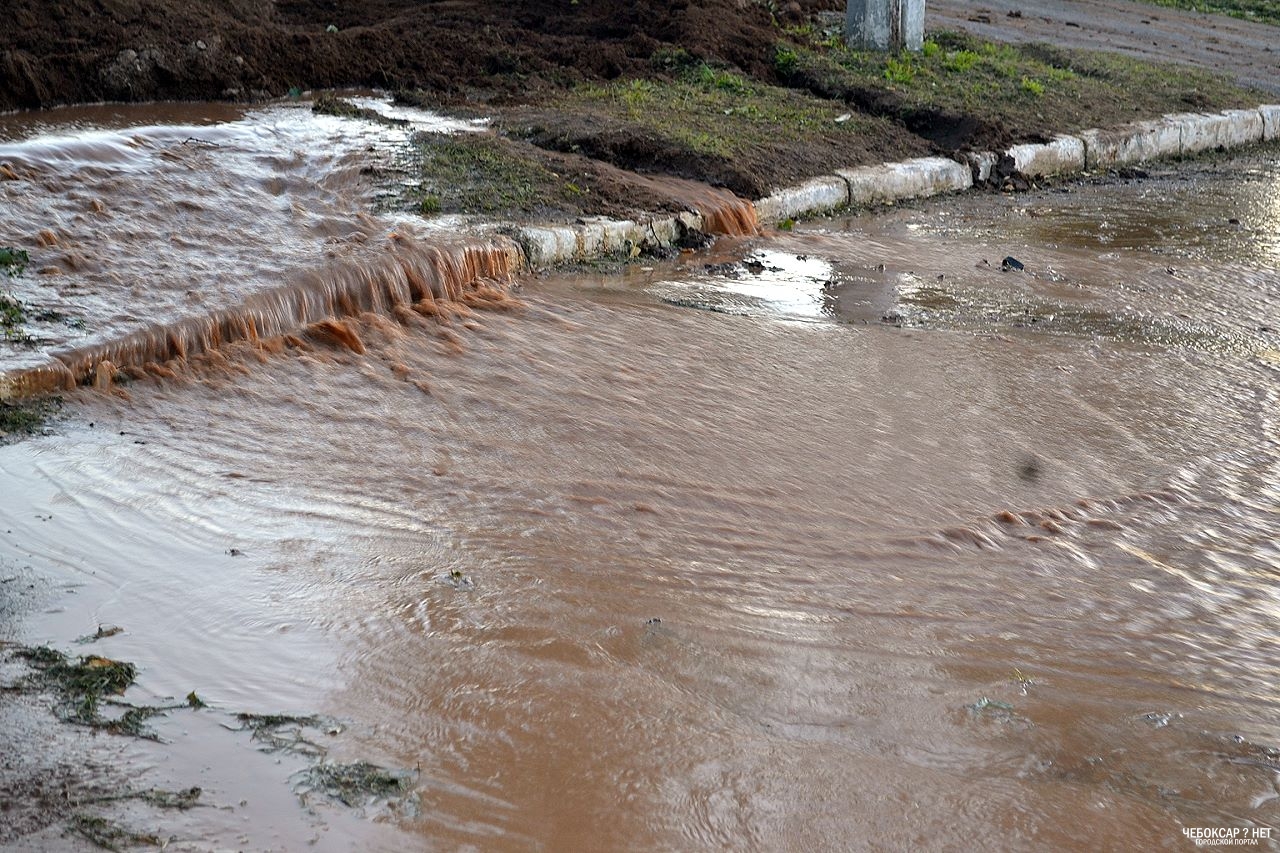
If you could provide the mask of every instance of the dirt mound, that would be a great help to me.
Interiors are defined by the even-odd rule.
[[[0,110],[102,100],[241,99],[282,95],[293,89],[350,86],[424,89],[447,99],[496,99],[590,79],[606,79],[651,70],[654,53],[678,47],[700,59],[727,64],[756,77],[770,77],[772,50],[778,31],[768,6],[751,0],[643,0],[633,3],[555,0],[532,0],[515,4],[493,0],[372,0],[358,3],[315,0],[9,0],[8,26],[0,29]],[[812,0],[805,8],[831,4],[825,0]]]

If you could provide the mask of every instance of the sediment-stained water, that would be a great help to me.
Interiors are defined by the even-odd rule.
[[[172,712],[154,724],[168,743],[116,746],[144,784],[201,785],[214,808],[160,817],[178,849],[951,849],[1186,849],[1183,827],[1276,826],[1280,807],[1276,618],[1280,610],[1277,247],[1280,168],[1263,156],[1146,179],[1008,197],[972,196],[812,225],[602,276],[552,275],[512,282],[505,298],[436,312],[366,313],[345,327],[360,346],[315,336],[275,353],[242,343],[106,392],[75,392],[54,434],[0,449],[0,561],[38,570],[66,587],[21,633],[62,646],[102,624],[124,627],[92,650],[140,664],[139,701],[198,692],[210,709]],[[410,799],[357,813],[314,798],[295,808],[290,781],[304,759],[260,754],[247,733],[224,728],[240,712],[318,714],[335,723],[317,736],[333,761],[365,760],[413,774]]]

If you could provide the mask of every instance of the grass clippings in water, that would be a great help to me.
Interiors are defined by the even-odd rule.
[[[59,651],[45,646],[18,649],[17,655],[28,663],[34,671],[35,680],[40,686],[52,689],[59,695],[59,715],[68,721],[86,725],[94,725],[101,721],[99,710],[103,697],[123,694],[136,678],[136,668],[133,664],[94,655],[83,656],[73,660]]]
[[[61,398],[47,398],[49,399],[27,400],[12,402],[0,401],[0,445],[6,444],[23,437],[36,434],[44,427],[50,416],[57,412],[61,405]]]
[[[161,706],[136,705],[114,698],[122,695],[133,684],[137,671],[134,664],[95,655],[72,658],[47,646],[19,647],[14,654],[27,663],[33,672],[18,685],[18,689],[47,690],[56,694],[55,714],[65,722],[111,733],[158,741],[159,737],[146,726],[146,721],[176,708],[195,707],[189,703]],[[117,716],[108,716],[103,713],[104,706],[125,709]]]
[[[80,645],[93,643],[98,640],[114,636],[118,634],[123,633],[124,629],[118,626],[104,625],[100,625],[94,634],[86,635],[76,638],[75,642]]]
[[[408,793],[411,777],[408,772],[390,770],[365,762],[357,762],[349,764],[321,763],[300,772],[298,785],[304,793],[319,792],[351,808],[360,808],[374,801],[396,798]]]
[[[325,748],[304,736],[304,729],[319,729],[328,722],[317,715],[268,714],[237,713],[236,718],[240,724],[237,730],[252,732],[252,740],[263,744],[262,750],[268,752],[289,752],[320,759],[328,752]],[[331,730],[337,728],[331,725]]]
[[[107,818],[95,815],[75,814],[69,822],[68,829],[101,849],[113,851],[122,851],[134,846],[145,845],[163,848],[167,842],[154,833],[137,832]]]

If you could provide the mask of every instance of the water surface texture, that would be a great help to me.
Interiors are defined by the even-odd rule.
[[[440,850],[1187,849],[1183,826],[1275,826],[1278,821],[1280,526],[1279,166],[1259,157],[1150,179],[1009,197],[973,196],[811,225],[786,235],[721,242],[710,252],[633,266],[620,276],[548,276],[517,282],[519,304],[436,317],[364,315],[349,326],[363,349],[316,344],[268,354],[245,345],[107,393],[77,392],[56,434],[0,449],[0,559],[32,565],[75,588],[26,627],[33,639],[63,642],[106,623],[125,627],[94,650],[141,664],[144,695],[202,695],[213,711],[321,713],[342,722],[330,754],[413,771],[415,802],[352,819],[335,808],[290,812],[289,765],[258,756],[248,738],[195,714],[159,722],[171,745],[128,747],[145,780],[202,785],[216,805],[173,818],[183,848]]]

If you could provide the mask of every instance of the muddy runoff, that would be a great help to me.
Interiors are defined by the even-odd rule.
[[[69,392],[54,433],[0,449],[0,581],[38,575],[47,588],[17,623],[16,640],[136,664],[127,700],[158,706],[195,692],[207,706],[172,710],[147,720],[160,742],[56,728],[50,735],[147,790],[203,790],[199,809],[110,813],[183,849],[931,849],[963,843],[998,849],[1189,848],[1183,827],[1274,827],[1277,818],[1276,481],[1278,167],[1263,156],[1146,178],[1006,197],[975,196],[805,226],[787,234],[719,241],[710,251],[630,264],[621,274],[524,276],[502,286],[506,307],[436,315],[361,311],[343,321],[360,347],[315,336],[275,352],[241,341],[109,389]],[[349,802],[315,793],[312,755],[273,747],[237,721],[240,713],[312,716],[301,733],[334,765],[390,768],[408,791]],[[16,845],[85,844],[54,821]],[[4,744],[6,754],[44,755],[35,737]]]

